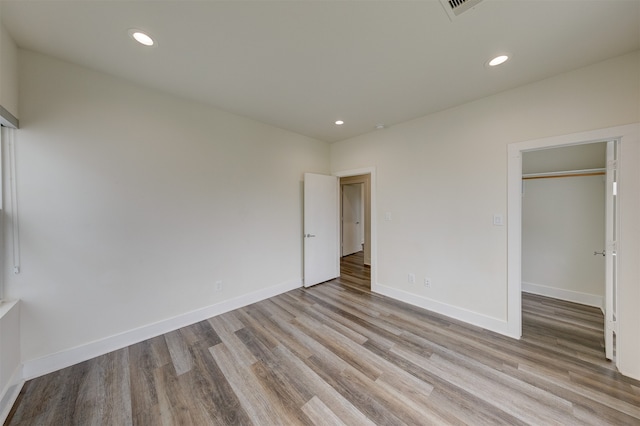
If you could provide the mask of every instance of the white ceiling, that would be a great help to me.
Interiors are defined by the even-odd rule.
[[[378,122],[389,126],[612,57],[640,49],[640,0],[486,0],[451,22],[438,0],[410,1],[310,1],[72,0],[1,0],[2,22],[20,47],[40,52],[117,76],[331,143],[374,130]],[[157,39],[157,47],[145,48],[132,41],[126,32],[133,27],[147,31]],[[513,58],[502,66],[490,69],[483,65],[488,59],[507,51]],[[341,118],[346,122],[340,128],[332,123]]]

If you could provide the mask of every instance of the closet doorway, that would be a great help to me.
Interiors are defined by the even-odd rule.
[[[606,142],[523,152],[522,217],[522,291],[596,307],[604,309],[605,284],[605,262],[602,254],[605,248],[605,212]]]
[[[616,252],[608,247],[607,241],[615,241],[616,213],[615,193],[610,188],[615,180],[615,169],[607,171],[607,165],[615,160],[616,142],[607,141],[522,152],[522,273],[523,313],[530,311],[541,313],[549,312],[549,324],[546,328],[549,333],[559,333],[557,338],[568,342],[579,334],[586,340],[594,339],[593,350],[605,352],[608,359],[613,359],[613,332],[607,328],[600,311],[613,319],[615,315],[615,268]],[[573,313],[581,305],[587,305],[581,315],[592,319],[583,323]],[[523,334],[547,334],[537,326],[523,328]],[[579,304],[572,306],[555,302],[559,300]],[[559,312],[569,312],[563,317]],[[543,296],[550,299],[530,296]]]

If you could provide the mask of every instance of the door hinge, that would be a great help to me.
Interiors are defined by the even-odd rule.
[[[607,331],[612,331],[617,334],[618,332],[618,325],[617,321],[613,320],[615,321],[607,321]]]
[[[618,160],[611,160],[607,161],[607,171],[616,171],[618,167]]]

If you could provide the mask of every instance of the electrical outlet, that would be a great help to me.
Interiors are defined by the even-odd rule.
[[[427,288],[431,288],[431,279],[427,277],[425,277],[424,280],[424,286]]]
[[[215,291],[221,291],[223,287],[223,282],[219,280],[215,282]]]
[[[409,273],[408,276],[408,282],[411,284],[415,284],[416,277],[415,274],[411,273]]]

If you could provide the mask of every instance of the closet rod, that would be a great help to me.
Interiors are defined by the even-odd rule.
[[[589,169],[585,170],[565,171],[544,173],[540,173],[524,174],[522,177],[523,180],[555,178],[576,177],[591,176],[606,175],[606,169],[602,169]]]

